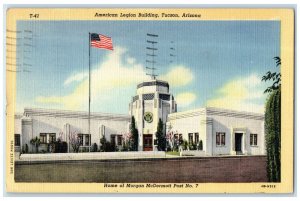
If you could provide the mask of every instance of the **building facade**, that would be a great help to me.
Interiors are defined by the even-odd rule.
[[[177,111],[177,106],[173,96],[169,91],[169,85],[167,82],[159,80],[151,80],[138,84],[137,89],[137,93],[132,99],[132,101],[129,105],[129,115],[135,117],[137,127],[139,134],[139,138],[138,151],[150,151],[155,149],[154,144],[156,138],[155,134],[157,130],[157,126],[160,118],[164,125],[167,121],[168,115]]]
[[[24,113],[15,115],[15,151],[21,151],[26,146],[30,147],[28,151],[34,152],[35,147],[30,143],[30,139],[39,138],[41,142],[39,149],[41,151],[47,151],[49,148],[49,144],[59,138],[68,144],[68,152],[73,152],[70,142],[74,136],[78,136],[81,142],[80,146],[81,150],[90,151],[90,147],[96,142],[98,150],[101,145],[100,140],[103,136],[114,145],[119,147],[123,145],[124,136],[130,132],[130,124],[132,115],[135,119],[136,127],[139,133],[138,142],[138,151],[153,151],[157,150],[156,143],[156,133],[159,120],[161,119],[164,126],[164,130],[167,140],[171,146],[180,145],[184,141],[191,145],[195,145],[197,150],[204,152],[206,156],[243,154],[246,155],[261,155],[265,154],[264,135],[264,116],[260,114],[222,109],[218,108],[201,108],[194,110],[181,112],[177,112],[177,105],[173,95],[170,92],[168,83],[160,80],[153,79],[137,84],[136,95],[132,97],[132,101],[129,104],[129,115],[97,113],[91,113],[90,118],[90,133],[88,133],[88,113],[74,111],[25,108]]]
[[[265,155],[264,120],[264,116],[260,114],[246,112],[242,112],[217,108],[211,108],[202,108],[195,110],[170,114],[168,117],[167,128],[167,133],[172,133],[177,141],[183,140],[187,140],[189,144],[199,145],[201,142],[201,148],[197,147],[198,150],[205,152],[205,155],[213,156],[218,155],[237,155],[241,154],[246,155]]]
[[[15,147],[16,151],[20,151],[25,148],[27,143],[30,152],[34,152],[35,147],[29,141],[37,137],[41,140],[41,144],[39,147],[39,151],[47,151],[49,148],[49,144],[59,138],[68,143],[68,152],[73,152],[71,145],[70,147],[70,142],[75,136],[79,136],[81,140],[81,149],[89,151],[90,146],[96,143],[99,149],[100,140],[103,136],[117,146],[122,146],[121,142],[122,136],[128,132],[130,117],[129,115],[122,115],[99,113],[92,113],[90,117],[90,130],[91,134],[88,133],[88,113],[84,112],[61,110],[55,110],[31,108],[25,108],[23,115],[15,115]]]

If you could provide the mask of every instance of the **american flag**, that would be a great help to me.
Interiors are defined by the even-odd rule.
[[[90,45],[93,47],[98,48],[107,49],[109,50],[113,50],[113,46],[111,37],[110,37],[100,34],[95,33],[91,33]]]

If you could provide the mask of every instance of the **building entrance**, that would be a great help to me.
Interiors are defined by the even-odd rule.
[[[242,133],[235,133],[235,150],[237,155],[243,154],[242,153]]]
[[[146,134],[148,135],[143,135],[143,151],[152,151],[153,149],[153,139],[152,134]]]

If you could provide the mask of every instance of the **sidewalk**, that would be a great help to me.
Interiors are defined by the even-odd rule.
[[[198,151],[184,151],[182,156],[167,154],[162,151],[146,151],[148,152],[140,151],[135,152],[96,152],[74,153],[50,153],[40,154],[42,153],[36,154],[22,154],[18,157],[20,153],[15,152],[15,162],[35,162],[50,161],[68,161],[101,160],[105,161],[110,160],[115,160],[136,159],[168,159],[172,158],[176,159],[185,158],[234,158],[247,157],[251,157],[251,155],[227,155],[207,156],[204,152]]]
[[[21,154],[19,160],[16,153],[15,161],[45,161],[66,160],[100,160],[121,159],[130,159],[151,158],[166,158],[166,156],[165,152],[159,151],[151,151],[147,152],[97,152],[75,153],[56,153],[34,154]]]

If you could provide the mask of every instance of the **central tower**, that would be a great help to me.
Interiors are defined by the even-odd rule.
[[[165,81],[153,79],[143,82],[137,85],[137,90],[136,94],[129,105],[129,114],[135,117],[136,123],[137,128],[139,133],[138,148],[139,151],[151,151],[156,149],[154,142],[156,138],[156,133],[159,120],[160,118],[164,125],[164,133],[165,131],[165,122],[166,124],[168,114],[172,113],[177,111],[177,106],[173,96],[169,91],[169,84]]]

